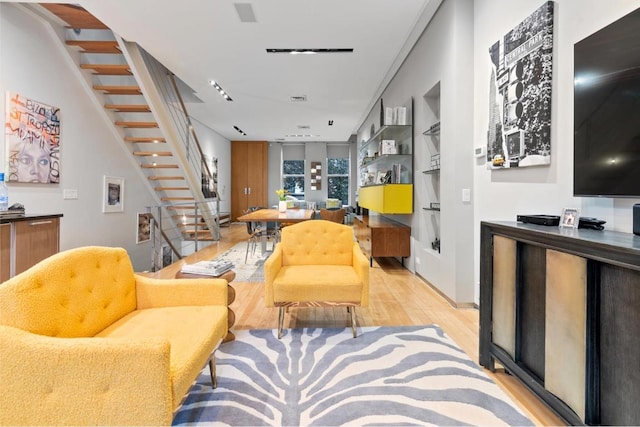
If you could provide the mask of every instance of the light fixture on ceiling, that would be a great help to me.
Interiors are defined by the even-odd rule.
[[[297,96],[290,96],[290,102],[306,102],[307,100],[307,99],[306,95],[299,95]]]
[[[221,87],[215,80],[211,80],[210,79],[209,84],[215,88],[222,97],[228,101],[233,101],[230,97]]]
[[[334,120],[329,120],[328,123],[329,126],[332,126],[334,122]]]
[[[305,134],[288,134],[283,136],[290,138],[305,138],[318,137],[321,135]]]
[[[247,134],[239,128],[238,127],[234,125],[234,127],[233,125],[234,129],[244,136],[248,135]]]
[[[294,55],[309,55],[323,53],[353,53],[354,48],[266,48],[267,53],[286,53]]]

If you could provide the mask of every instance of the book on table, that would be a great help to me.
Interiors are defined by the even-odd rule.
[[[214,276],[219,276],[228,271],[232,269],[234,266],[230,261],[218,260],[211,261],[201,261],[193,264],[183,265],[181,269],[181,273],[196,274]]]

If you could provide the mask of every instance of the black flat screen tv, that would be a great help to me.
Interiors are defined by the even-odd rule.
[[[640,8],[634,11],[575,44],[574,49],[574,196],[640,197]]]

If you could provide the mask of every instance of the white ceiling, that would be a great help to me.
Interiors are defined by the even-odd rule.
[[[78,0],[77,2],[126,40],[136,42],[190,86],[204,103],[186,106],[192,116],[230,140],[345,141],[356,131],[424,29],[442,0],[99,0]],[[265,53],[267,48],[354,48],[354,53],[299,55]],[[250,3],[257,22],[241,22],[234,3]],[[216,80],[234,101],[227,102],[208,84],[209,80]],[[290,102],[290,96],[306,95],[307,102]],[[313,137],[284,137],[291,134],[313,134]],[[235,124],[248,135],[243,136],[234,129]],[[333,127],[328,125],[329,119],[334,121]],[[300,130],[300,125],[311,126]]]

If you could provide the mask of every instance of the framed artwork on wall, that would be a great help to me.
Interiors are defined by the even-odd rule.
[[[311,190],[321,190],[322,186],[322,166],[321,162],[313,161],[312,163],[311,161],[310,178]]]
[[[549,165],[551,157],[551,128],[553,20],[554,1],[547,1],[489,48],[489,55],[492,68],[489,89],[489,115],[487,148],[486,152],[488,169],[494,169]]]
[[[6,92],[6,116],[5,127],[7,158],[6,171],[6,181],[11,182],[44,184],[58,184],[60,180],[60,109],[26,97],[20,94],[12,92]]]
[[[136,244],[147,242],[151,240],[151,213],[138,213],[137,216]]]
[[[124,212],[124,178],[104,176],[103,191],[103,212],[107,213]]]

